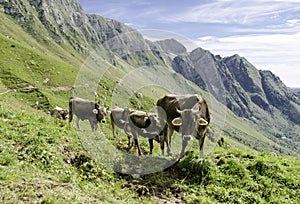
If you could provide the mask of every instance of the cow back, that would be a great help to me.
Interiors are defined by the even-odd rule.
[[[133,125],[138,128],[148,128],[151,123],[150,119],[148,117],[147,113],[142,111],[134,111],[130,113],[129,116],[130,121],[129,122]]]
[[[70,111],[71,112],[77,116],[79,118],[83,120],[85,119],[89,119],[91,117],[96,117],[95,113],[93,113],[93,110],[98,108],[95,102],[80,98],[76,97],[71,97],[69,101],[69,105]]]
[[[116,127],[122,128],[124,127],[124,123],[127,123],[128,121],[129,114],[133,112],[134,111],[127,108],[124,108],[116,107],[111,111],[110,116],[111,122],[115,124],[116,125],[118,126]]]

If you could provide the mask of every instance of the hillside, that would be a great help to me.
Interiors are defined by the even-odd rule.
[[[75,130],[67,125],[65,121],[57,121],[35,109],[26,106],[21,109],[19,101],[5,94],[0,100],[0,128],[1,138],[0,149],[1,153],[0,164],[1,203],[21,202],[30,203],[36,202],[53,203],[61,202],[66,203],[84,203],[88,202],[103,203],[157,203],[168,202],[193,203],[197,202],[208,203],[232,203],[236,202],[247,203],[267,203],[274,202],[297,203],[299,199],[300,179],[299,175],[300,165],[300,159],[291,157],[275,155],[271,153],[257,153],[247,150],[218,148],[208,157],[200,158],[195,154],[189,154],[181,162],[162,172],[143,176],[138,178],[115,173],[91,157],[82,146]]]
[[[17,99],[11,99],[8,95],[1,98],[0,121],[1,142],[0,149],[1,153],[0,164],[1,203],[22,202],[29,203],[38,202],[54,203],[61,202],[66,203],[77,202],[81,203],[92,202],[99,203],[103,202],[108,203],[141,203],[182,202],[193,203],[197,202],[208,203],[214,202],[219,203],[232,203],[236,202],[249,203],[266,203],[275,202],[296,203],[300,200],[299,195],[300,184],[299,180],[300,160],[296,158],[279,156],[269,153],[257,153],[247,150],[217,148],[208,158],[198,158],[196,154],[187,155],[181,162],[162,172],[143,176],[138,179],[127,176],[116,174],[90,157],[82,147],[76,132],[62,121],[56,121],[34,109],[28,107],[21,111]]]
[[[1,187],[0,200],[5,203],[22,202],[71,203],[102,202],[111,203],[122,202],[126,203],[197,202],[238,202],[276,202],[297,203],[299,199],[299,158],[279,155],[282,154],[299,155],[299,127],[297,115],[291,117],[288,111],[299,112],[297,97],[290,101],[285,108],[296,108],[283,111],[275,100],[281,99],[285,102],[288,96],[292,96],[271,72],[259,72],[251,66],[252,75],[261,76],[260,81],[253,77],[255,84],[259,88],[258,97],[239,82],[243,81],[237,71],[230,70],[228,64],[233,63],[230,58],[221,58],[199,48],[190,53],[177,41],[171,40],[152,42],[145,40],[141,34],[122,23],[95,15],[85,14],[76,0],[33,1],[7,0],[0,2],[0,126],[1,139],[0,178]],[[110,123],[101,124],[100,131],[95,134],[88,131],[78,132],[65,121],[55,120],[46,113],[57,105],[67,109],[69,96],[75,95],[94,100],[95,90],[106,107],[111,109],[116,105],[123,107],[139,108],[145,111],[155,111],[155,101],[166,93],[199,93],[207,98],[213,119],[205,146],[205,155],[200,158],[195,141],[190,148],[191,152],[180,163],[172,158],[159,157],[159,145],[155,145],[154,154],[154,163],[146,163],[153,158],[147,156],[149,146],[146,140],[140,139],[145,156],[137,159],[134,148],[129,150],[126,146],[127,139],[123,133],[117,138],[112,137]],[[152,170],[164,163],[173,162],[166,170],[153,173],[136,177],[125,174],[132,170],[125,165],[121,171],[114,172],[110,164],[116,164],[114,156],[122,152],[129,156],[120,159],[134,158]],[[206,78],[192,74],[188,75],[198,77],[187,81],[187,74],[176,72],[176,65],[206,65],[211,59],[215,62],[222,61],[222,66]],[[220,137],[224,137],[227,145],[217,148],[217,142]],[[270,85],[278,87],[275,92],[265,91]],[[242,105],[241,96],[250,104],[248,109]],[[180,138],[176,137],[179,142],[174,148],[175,156],[180,146]],[[220,74],[223,83],[212,83]],[[201,61],[196,59],[204,53],[212,58],[203,57]],[[250,65],[238,56],[233,56],[232,60],[239,60]],[[234,109],[227,106],[227,100],[231,99]],[[188,73],[195,70],[184,67],[183,71]],[[137,92],[142,93],[142,100],[135,97]],[[265,130],[268,124],[276,124],[273,128]],[[81,122],[83,129],[88,127],[88,123]],[[102,153],[108,154],[108,158],[102,158]],[[234,95],[228,98],[227,92]],[[179,56],[170,58],[170,54]],[[252,120],[254,114],[258,119]]]

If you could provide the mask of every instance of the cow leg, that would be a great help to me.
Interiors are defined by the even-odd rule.
[[[71,123],[73,118],[73,114],[70,110],[69,117],[69,123]]]
[[[138,138],[134,138],[135,146],[137,147],[139,156],[143,155],[141,153],[141,152],[138,141]]]
[[[91,124],[91,127],[92,131],[96,131],[98,128],[98,124]]]
[[[112,129],[113,137],[115,137],[115,125],[113,120],[111,118],[111,123]]]
[[[97,130],[98,129],[98,125],[97,122],[94,126],[94,130]]]
[[[89,120],[89,121],[92,131],[94,131],[94,127],[95,128],[92,120]]]
[[[159,138],[160,143],[161,151],[162,156],[164,156],[164,144],[166,140],[165,137],[166,139],[167,131],[167,126],[165,126],[163,130],[163,132],[160,136],[159,134],[160,140]]]
[[[127,136],[128,140],[128,147],[132,146],[131,145],[131,141],[130,143],[131,136]]]
[[[138,137],[136,133],[135,133],[133,133],[135,146],[137,147],[139,156],[143,155],[141,153],[141,151],[139,146]]]
[[[152,156],[153,144],[153,137],[152,139],[148,139],[149,144],[150,148],[150,153]]]
[[[174,130],[173,128],[168,128],[167,135],[166,139],[165,137],[167,146],[167,152],[169,156],[172,156],[171,143],[172,137]]]
[[[79,121],[80,120],[77,116],[76,121],[76,129],[79,130],[80,130]]]
[[[160,142],[161,151],[161,155],[164,156],[164,139],[161,139]]]
[[[73,107],[72,109],[72,104],[73,103],[69,102],[69,123],[71,123],[73,118],[73,113],[72,111]]]
[[[206,136],[204,133],[204,135],[200,137],[199,142],[199,149],[201,154],[203,154],[203,149],[205,137]]]
[[[94,131],[98,129],[98,123],[97,125],[98,122],[92,119],[89,120],[89,121],[92,131]]]

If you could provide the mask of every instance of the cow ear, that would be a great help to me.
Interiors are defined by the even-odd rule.
[[[97,109],[93,109],[93,113],[96,114],[98,114],[98,110]]]
[[[182,119],[179,117],[176,118],[172,120],[172,124],[175,126],[181,126],[182,124]]]
[[[208,124],[208,123],[205,119],[201,118],[200,118],[198,122],[200,126],[207,126]]]

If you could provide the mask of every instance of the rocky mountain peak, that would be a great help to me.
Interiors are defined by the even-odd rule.
[[[159,51],[158,50],[152,51],[149,47],[153,47],[152,42],[145,40],[140,33],[128,26],[115,20],[109,19],[96,15],[85,14],[81,6],[77,0],[27,0],[23,1],[19,0],[0,0],[0,5],[2,5],[4,12],[21,22],[30,21],[33,23],[26,23],[22,24],[27,31],[34,36],[39,36],[40,41],[48,41],[50,37],[53,42],[63,45],[71,46],[77,52],[88,55],[90,50],[104,49],[117,55],[123,59],[133,64],[150,66],[165,63]]]
[[[230,57],[227,57],[222,60],[225,63],[235,80],[238,81],[245,91],[251,93],[262,93],[262,88],[260,76],[259,71],[250,63],[244,58],[236,54]]]
[[[300,114],[299,110],[300,102],[300,97],[294,93],[291,89],[287,88],[281,81],[279,77],[275,76],[272,72],[268,71],[260,71],[260,72],[262,79],[262,83],[264,91],[268,100],[271,105],[282,111],[282,113],[288,117],[291,121],[299,125],[300,123]]]
[[[159,45],[163,51],[167,53],[172,54],[178,55],[186,53],[187,50],[185,46],[176,40],[172,38],[170,39],[168,39],[157,41],[154,42]]]
[[[175,71],[180,73],[186,78],[192,81],[204,89],[209,91],[218,99],[222,98],[216,90],[221,87],[224,87],[226,98],[223,102],[227,107],[239,116],[247,118],[251,120],[253,118],[263,118],[262,111],[266,111],[269,114],[273,114],[274,108],[275,108],[281,111],[285,117],[297,124],[299,124],[300,112],[297,110],[296,105],[299,110],[299,97],[282,83],[281,80],[269,71],[259,71],[249,62],[245,58],[238,55],[223,58],[214,55],[208,51],[201,48],[197,48],[187,55],[175,57],[172,63],[172,66]],[[289,112],[293,110],[293,114]]]

